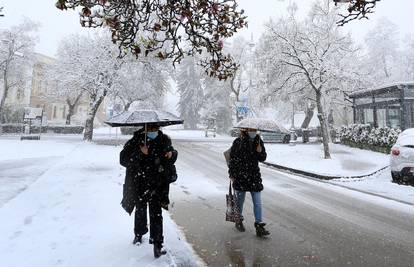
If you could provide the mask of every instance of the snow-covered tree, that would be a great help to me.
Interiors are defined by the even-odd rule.
[[[204,80],[204,96],[203,107],[201,111],[201,118],[205,120],[210,119],[214,119],[216,123],[216,128],[219,133],[227,133],[232,125],[232,112],[231,105],[230,92],[229,88],[230,86],[230,81],[219,81],[210,77],[206,77]]]
[[[358,76],[354,68],[355,49],[350,36],[342,34],[336,23],[336,10],[326,1],[315,2],[307,19],[299,22],[295,17],[294,12],[287,18],[268,23],[266,32],[263,38],[267,48],[268,56],[261,61],[268,88],[275,93],[291,99],[299,98],[308,99],[315,102],[318,112],[318,117],[322,132],[325,158],[330,158],[328,129],[327,124],[327,110],[330,110],[329,106],[333,99],[340,99],[343,92],[357,88],[359,83]]]
[[[82,68],[74,67],[81,63],[82,51],[86,51],[87,47],[82,47],[83,43],[82,44],[83,37],[79,35],[71,35],[61,40],[56,56],[57,60],[48,72],[48,79],[56,84],[56,90],[48,93],[49,97],[57,99],[64,100],[68,107],[68,113],[66,117],[66,123],[68,126],[71,122],[71,118],[74,114],[76,108],[85,92],[84,92],[83,88],[85,80],[79,78],[82,76]]]
[[[155,58],[149,56],[143,59],[139,60],[127,58],[125,63],[120,70],[120,72],[117,87],[118,87],[117,96],[121,101],[125,111],[127,111],[133,103],[140,102],[141,106],[144,102],[147,104],[151,104],[151,106],[156,107],[162,102],[161,100],[164,93],[168,90],[169,86],[168,79],[170,74],[167,71],[165,62],[161,62]]]
[[[403,44],[404,42],[404,46],[402,46],[400,51],[398,57],[396,65],[398,66],[398,75],[397,80],[402,81],[414,81],[414,35],[410,35],[405,38]]]
[[[232,45],[227,48],[227,49],[233,57],[237,65],[237,69],[236,69],[234,74],[231,78],[229,83],[225,88],[229,89],[233,97],[233,105],[235,109],[236,121],[240,121],[244,117],[239,112],[237,108],[237,104],[241,101],[242,96],[246,95],[247,91],[251,85],[253,58],[253,53],[252,49],[253,45],[253,41],[248,41],[242,37],[234,38]]]
[[[203,95],[204,97],[203,88],[202,73],[194,58],[186,58],[180,65],[178,69],[177,78],[178,92],[180,96],[180,99],[178,103],[178,108],[182,119],[184,119],[184,127],[188,129],[197,129],[197,124],[200,120],[200,111],[202,107],[203,103]]]
[[[62,43],[62,46],[67,47],[68,51],[61,56],[58,60],[62,65],[67,67],[62,73],[67,73],[67,82],[73,81],[75,83],[79,83],[81,90],[89,97],[89,108],[87,118],[85,123],[84,140],[92,141],[93,131],[93,127],[95,116],[101,104],[108,95],[116,92],[116,87],[119,77],[119,71],[124,61],[118,57],[118,48],[113,44],[109,38],[97,33],[91,37],[75,36],[62,42],[70,42],[66,45]]]
[[[398,30],[397,26],[387,19],[383,17],[378,22],[376,26],[369,32],[366,34],[365,41],[367,48],[367,58],[365,66],[368,68],[368,72],[370,75],[371,80],[374,85],[379,85],[394,81],[398,78],[398,67],[396,63],[398,55],[399,44],[398,37]]]
[[[23,22],[8,29],[4,29],[0,30],[0,64],[1,78],[2,85],[0,89],[1,100],[0,103],[0,121],[3,121],[5,114],[3,114],[7,96],[11,89],[15,87],[22,87],[26,79],[27,79],[24,66],[29,65],[33,55],[38,25],[30,20],[26,19]]]

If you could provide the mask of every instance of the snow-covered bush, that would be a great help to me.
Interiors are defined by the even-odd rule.
[[[80,134],[84,131],[84,126],[78,125],[43,125],[42,128],[42,133],[46,133],[67,134]],[[23,128],[23,124],[21,123],[9,123],[5,124],[0,124],[0,129],[2,133],[14,134],[18,134],[22,132]],[[31,132],[34,133],[39,133],[40,130],[38,125],[32,125],[31,128]]]
[[[61,134],[82,134],[84,129],[84,126],[78,125],[48,125],[47,128],[47,132]]]
[[[399,134],[401,130],[388,127],[382,127],[374,128],[369,125],[365,124],[351,124],[353,125],[345,126],[341,127],[339,132],[340,138],[342,143],[349,144],[353,144],[360,147],[372,146],[390,148],[396,141]]]

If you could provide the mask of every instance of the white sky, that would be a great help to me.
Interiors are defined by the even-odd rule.
[[[77,13],[73,11],[61,11],[54,7],[56,0],[0,0],[0,6],[4,6],[4,11],[5,17],[0,18],[0,27],[3,28],[19,23],[24,15],[25,16],[40,23],[42,26],[39,32],[39,42],[37,46],[37,51],[44,54],[51,56],[55,54],[59,40],[66,35],[73,33],[86,32],[86,29],[82,29],[79,24],[79,19]],[[407,34],[414,34],[414,23],[412,11],[414,10],[414,0],[381,0],[377,6],[376,13],[371,15],[369,21],[364,20],[362,21],[352,22],[345,27],[351,31],[355,39],[361,42],[365,33],[372,28],[378,18],[382,17],[386,17],[398,26],[402,37]],[[242,7],[248,16],[249,28],[240,32],[244,37],[250,38],[252,32],[256,40],[264,30],[263,24],[271,17],[276,18],[286,13],[286,7],[291,1],[296,2],[299,8],[298,12],[300,16],[305,15],[312,1],[307,0],[238,0],[241,9]]]

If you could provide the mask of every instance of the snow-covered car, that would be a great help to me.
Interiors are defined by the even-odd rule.
[[[390,166],[392,178],[393,182],[397,183],[414,181],[414,128],[411,128],[404,131],[399,135],[397,140],[391,150],[390,161]]]

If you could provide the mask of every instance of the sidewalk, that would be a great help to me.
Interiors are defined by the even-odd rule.
[[[164,213],[165,244],[169,254],[158,259],[153,258],[152,245],[148,245],[148,236],[144,244],[138,247],[132,245],[133,231],[133,217],[128,216],[119,204],[122,196],[122,187],[124,171],[118,164],[119,147],[101,146],[83,142],[73,143],[71,149],[57,155],[47,155],[60,157],[38,177],[32,181],[20,192],[16,192],[15,196],[0,207],[0,257],[4,266],[169,266],[199,266],[198,258],[166,211]],[[65,146],[60,141],[26,142],[15,140],[0,140],[1,146],[12,152],[8,160],[4,153],[0,159],[0,166],[6,161],[21,160],[25,157],[33,157],[34,152],[58,151]],[[25,171],[16,169],[15,178],[20,172],[24,177]]]
[[[327,180],[331,183],[354,190],[394,200],[408,204],[414,205],[414,187],[401,185],[393,184],[389,168],[389,155],[370,151],[353,148],[338,144],[330,144],[331,159],[323,159],[323,148],[322,144],[297,144],[293,146],[282,144],[266,144],[268,156],[265,164],[269,165],[274,168],[292,173],[320,179]]]
[[[321,178],[325,176],[330,179],[337,178],[343,178],[357,176],[367,176],[389,165],[389,156],[385,154],[374,152],[353,148],[338,144],[330,144],[330,149],[331,159],[324,159],[323,144],[305,144],[299,143],[294,146],[283,144],[266,144],[268,156],[266,162],[277,165],[317,175]]]

